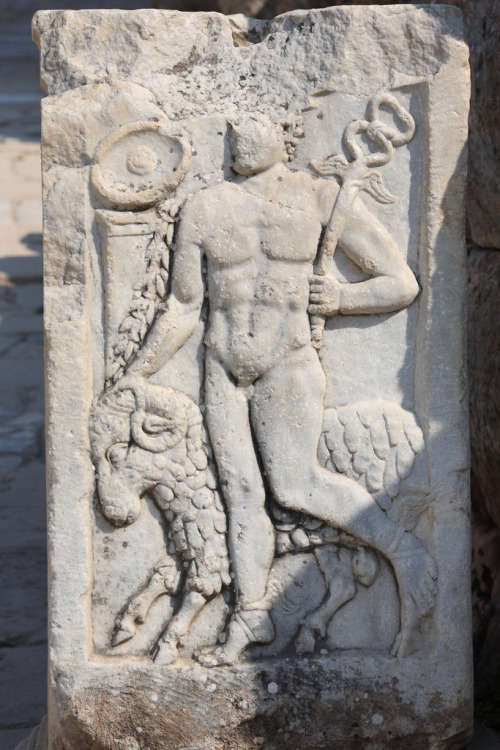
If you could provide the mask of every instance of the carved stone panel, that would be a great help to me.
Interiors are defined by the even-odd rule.
[[[49,505],[51,565],[51,660],[49,744],[53,750],[222,750],[228,748],[460,748],[470,736],[471,718],[466,390],[464,378],[464,279],[463,192],[468,90],[467,53],[454,7],[405,7],[300,10],[264,23],[239,16],[148,11],[43,11],[34,18],[34,34],[42,55],[45,221]]]

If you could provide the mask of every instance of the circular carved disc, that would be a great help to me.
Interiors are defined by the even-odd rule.
[[[95,164],[91,170],[91,181],[95,193],[104,204],[123,209],[144,208],[154,204],[173,191],[184,178],[189,168],[191,156],[191,146],[185,135],[157,122],[144,121],[128,124],[120,127],[99,143],[94,156]]]

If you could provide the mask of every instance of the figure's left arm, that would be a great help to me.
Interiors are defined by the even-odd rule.
[[[341,283],[332,275],[311,277],[310,313],[323,315],[328,317],[338,314],[363,314],[384,313],[400,310],[410,305],[419,292],[419,286],[413,273],[390,235],[358,198],[345,222],[338,243],[343,252],[365,273],[372,277],[357,283]]]

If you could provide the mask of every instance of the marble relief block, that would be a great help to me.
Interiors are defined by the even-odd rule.
[[[457,750],[469,741],[472,721],[469,568],[467,397],[464,363],[465,301],[464,191],[469,83],[460,12],[449,6],[375,6],[296,11],[265,21],[217,14],[158,11],[41,11],[34,18],[34,37],[42,53],[45,300],[50,578],[49,749],[54,750],[386,749]]]

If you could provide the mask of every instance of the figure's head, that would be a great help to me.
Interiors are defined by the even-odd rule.
[[[233,170],[241,175],[248,176],[262,172],[282,161],[285,155],[283,130],[281,126],[273,122],[267,117],[258,113],[240,116],[230,123],[229,132],[231,153],[233,160]]]

